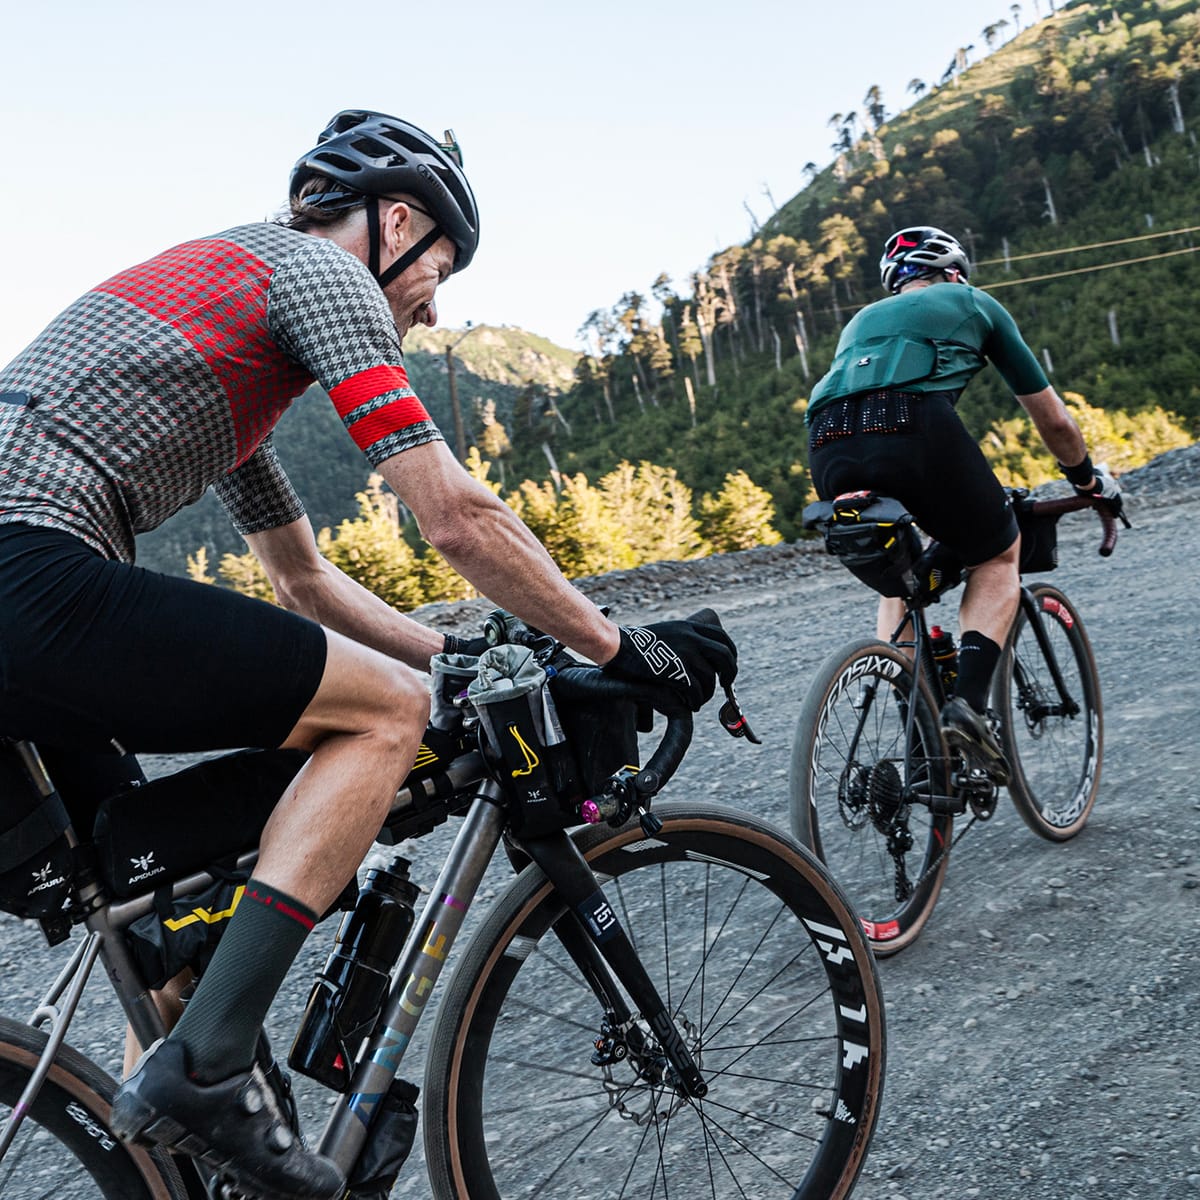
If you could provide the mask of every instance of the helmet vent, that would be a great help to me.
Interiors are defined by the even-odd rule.
[[[332,151],[322,150],[316,156],[318,168],[325,166],[350,174],[358,173],[362,169],[360,164],[354,160]]]

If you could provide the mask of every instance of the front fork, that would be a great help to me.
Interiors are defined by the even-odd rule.
[[[1015,642],[1010,652],[1014,655],[1014,678],[1025,709],[1026,718],[1037,722],[1048,716],[1062,716],[1073,717],[1079,714],[1080,707],[1070,694],[1044,624],[1043,614],[1036,595],[1030,589],[1022,587],[1021,606],[1046,664],[1059,699],[1059,705],[1045,707],[1044,711],[1037,710],[1034,704],[1035,689],[1030,686],[1020,661],[1015,658]]]
[[[570,837],[564,832],[522,842],[523,850],[542,870],[570,910],[554,927],[557,936],[605,1007],[610,1034],[619,1030],[636,1054],[643,1038],[612,977],[622,984],[658,1042],[682,1091],[690,1097],[704,1098],[709,1087],[627,935],[599,887],[595,875]]]

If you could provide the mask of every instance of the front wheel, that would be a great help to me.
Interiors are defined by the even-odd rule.
[[[150,1152],[122,1144],[108,1127],[111,1099],[116,1086],[111,1077],[69,1047],[62,1046],[13,1144],[0,1162],[0,1195],[6,1200],[46,1200],[47,1196],[75,1200],[182,1200],[190,1194],[164,1152]],[[43,1031],[0,1017],[0,1131],[4,1128],[38,1061],[48,1038]]]
[[[1101,697],[1097,667],[1084,626],[1074,606],[1062,592],[1046,583],[1026,587],[1019,612],[1008,638],[994,684],[993,707],[999,712],[1002,744],[1012,770],[1009,791],[1022,818],[1039,835],[1053,841],[1065,841],[1079,832],[1087,821],[1099,790],[1103,741]]]
[[[876,954],[883,957],[901,950],[915,940],[933,911],[947,869],[953,819],[948,812],[934,812],[930,805],[948,797],[948,764],[934,699],[923,680],[915,695],[909,657],[887,643],[865,638],[831,655],[815,673],[799,717],[793,746],[789,784],[792,828],[801,842],[813,850],[847,892]],[[911,745],[906,749],[909,708],[914,705]]]
[[[426,1078],[425,1142],[430,1178],[438,1200],[495,1200],[536,1195],[541,1200],[667,1196],[841,1200],[849,1195],[865,1158],[878,1113],[885,1055],[883,1004],[872,956],[844,896],[808,852],[764,822],[721,806],[656,805],[664,827],[650,838],[634,827],[587,829],[575,837],[709,1087],[703,1098],[690,1097],[677,1083],[648,1024],[638,1012],[624,1029],[605,1024],[604,1006],[554,931],[578,929],[577,921],[536,866],[524,870],[474,935],[446,993],[434,1033]]]

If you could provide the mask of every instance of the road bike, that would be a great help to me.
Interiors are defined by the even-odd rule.
[[[699,800],[650,805],[680,763],[692,737],[692,715],[664,694],[563,660],[560,646],[498,613],[488,623],[497,648],[526,646],[549,680],[537,696],[544,722],[529,730],[512,714],[491,724],[521,748],[517,766],[497,750],[469,690],[452,694],[464,720],[451,751],[431,753],[400,790],[378,840],[393,847],[454,817],[462,826],[388,977],[377,1016],[338,1044],[331,1115],[314,1148],[337,1162],[351,1181],[346,1200],[386,1197],[412,1142],[417,1088],[398,1077],[414,1032],[491,860],[502,845],[516,875],[469,936],[438,1007],[424,1069],[420,1116],[430,1189],[440,1198],[706,1196],[836,1200],[851,1195],[877,1122],[885,1061],[884,1008],[872,954],[846,898],[814,856],[786,834],[752,814]],[[37,1197],[192,1200],[237,1194],[195,1160],[121,1143],[107,1123],[116,1081],[64,1040],[94,963],[101,960],[139,1043],[149,1045],[165,1033],[132,932],[170,911],[203,928],[229,914],[196,898],[223,880],[216,868],[129,885],[78,844],[79,869],[66,910],[42,924],[49,938],[82,931],[56,981],[28,1021],[0,1017],[0,1194],[11,1196],[19,1181],[50,1180]],[[666,717],[645,767],[625,756],[650,709]],[[558,817],[524,786],[558,747],[558,768],[540,778],[557,793]],[[53,786],[32,746],[15,746],[44,793]],[[148,784],[160,809],[189,770]],[[562,780],[588,779],[587,755],[603,765],[601,781],[570,787]],[[731,690],[722,716],[731,732],[741,719]],[[127,853],[137,879],[154,857]],[[256,855],[247,844],[235,864],[247,873]],[[276,1066],[271,1074],[283,1104],[289,1091]],[[209,793],[220,788],[221,767],[202,780]],[[277,771],[278,752],[250,752]],[[332,988],[328,969],[313,991]]]
[[[976,823],[994,815],[999,788],[991,774],[948,748],[938,715],[953,689],[955,662],[951,638],[927,620],[927,607],[960,583],[966,574],[960,561],[936,542],[923,548],[910,516],[898,501],[863,492],[811,505],[804,511],[807,526],[825,532],[827,548],[877,591],[903,600],[904,616],[887,643],[874,638],[856,640],[830,655],[812,679],[795,730],[788,788],[792,829],[848,892],[876,956],[892,955],[914,942],[934,910],[953,846]],[[1066,841],[1082,830],[1094,805],[1100,784],[1103,743],[1102,701],[1095,658],[1078,609],[1061,588],[1022,579],[1018,612],[1004,646],[991,688],[990,715],[1011,772],[1006,786],[1020,815],[1034,832],[1052,841]],[[1023,489],[1012,490],[1013,504],[1022,532],[1022,576],[1057,566],[1056,522],[1065,513],[1091,506],[1103,524],[1100,554],[1110,556],[1118,537],[1114,516],[1090,497],[1035,500]],[[969,812],[970,820],[955,838],[954,818]]]

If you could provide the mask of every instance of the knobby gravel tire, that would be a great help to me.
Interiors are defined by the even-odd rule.
[[[1061,701],[1049,668],[1023,605],[1019,611],[1007,641],[993,688],[993,706],[1000,716],[1001,741],[1013,773],[1008,788],[1020,816],[1039,835],[1054,842],[1072,839],[1086,824],[1099,792],[1103,747],[1103,718],[1098,671],[1092,649],[1079,613],[1064,593],[1045,582],[1029,586],[1070,696],[1080,707],[1077,715],[1051,715],[1040,710]]]
[[[948,867],[954,819],[948,814],[933,814],[927,804],[904,799],[905,790],[945,795],[949,792],[949,762],[933,696],[923,679],[917,694],[913,754],[905,775],[905,723],[914,683],[908,656],[877,639],[861,639],[830,655],[814,674],[797,723],[792,752],[789,782],[791,824],[796,837],[816,854],[848,894],[876,956],[889,956],[912,944],[932,914]],[[904,872],[897,870],[897,856],[889,847],[896,824],[911,836],[911,848],[899,854]]]
[[[574,835],[705,1076],[709,1091],[702,1100],[684,1097],[652,1067],[663,1059],[635,1054],[606,1066],[592,1063],[602,1008],[554,933],[555,922],[575,920],[536,866],[526,869],[496,904],[466,949],[441,1005],[426,1073],[424,1137],[432,1189],[437,1200],[495,1200],[536,1195],[541,1200],[683,1197],[837,1200],[849,1196],[866,1155],[878,1113],[885,1058],[884,1012],[873,957],[842,892],[807,851],[765,821],[717,805],[656,804],[664,828],[648,839],[638,827],[593,827]]]
[[[183,1200],[190,1194],[167,1155],[123,1145],[109,1129],[110,1102],[117,1086],[113,1078],[65,1044],[59,1051],[47,1077],[11,1148],[0,1163],[0,1195],[6,1200]],[[43,1031],[9,1019],[0,1017],[0,1129],[6,1124],[35,1067],[48,1037]]]

